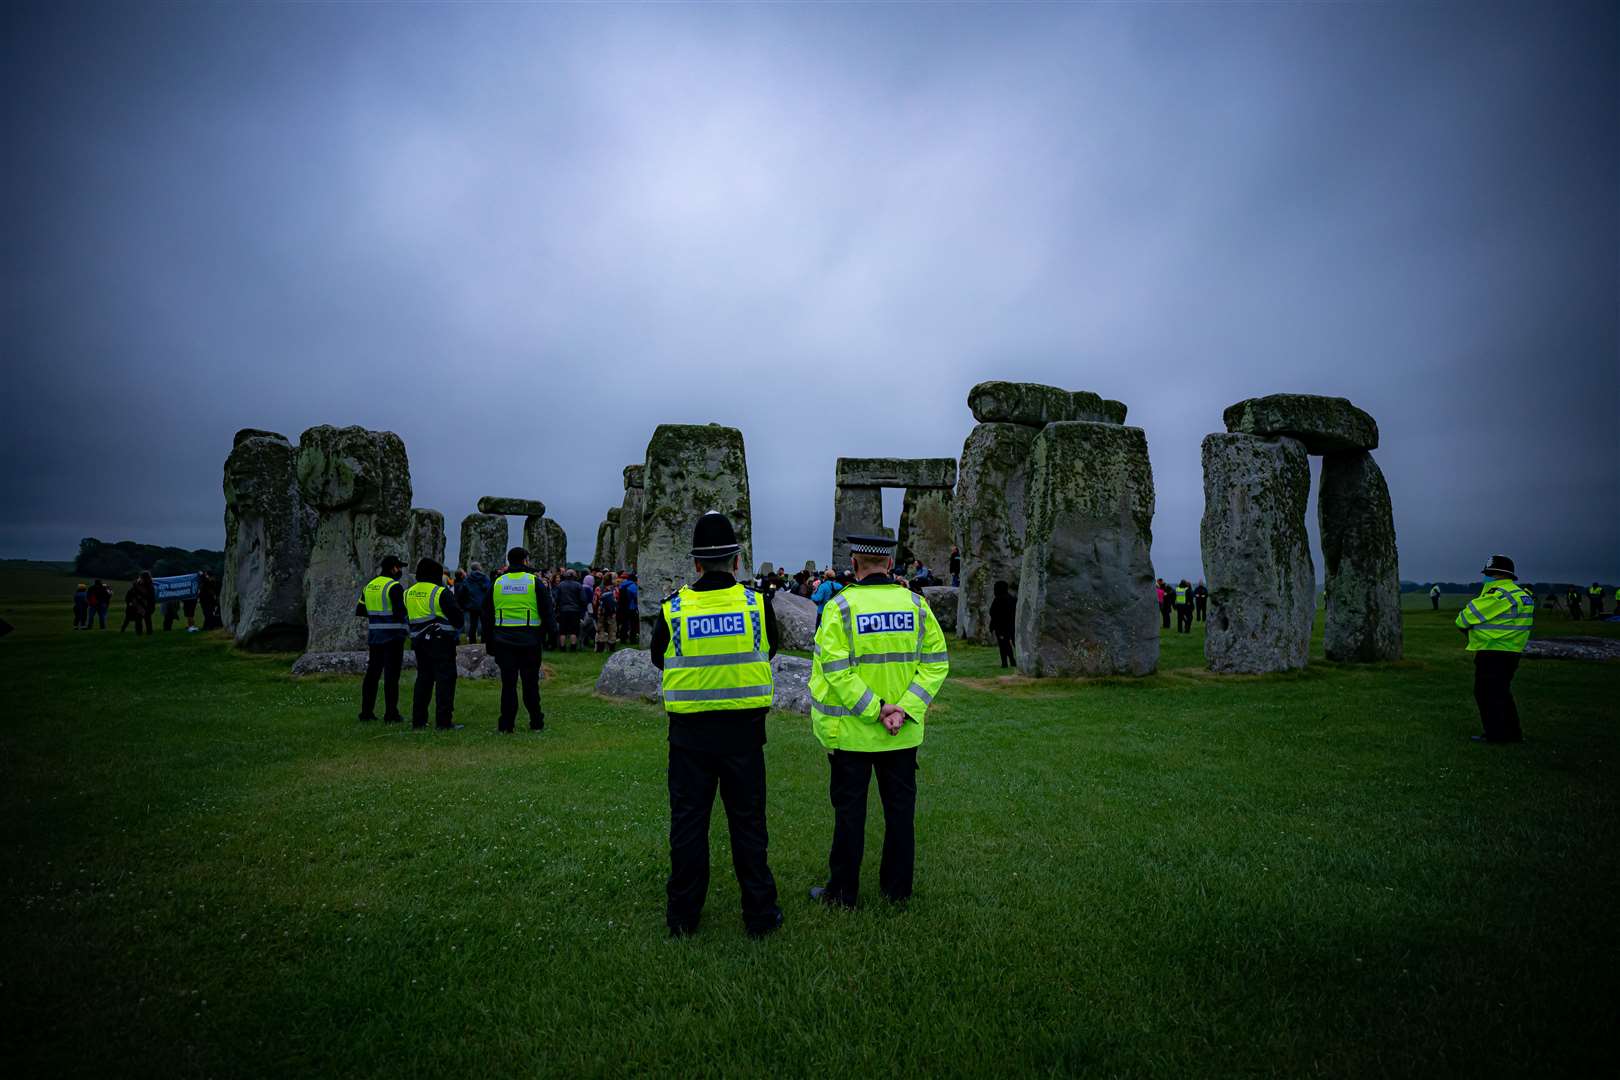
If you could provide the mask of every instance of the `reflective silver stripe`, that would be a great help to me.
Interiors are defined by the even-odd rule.
[[[754,651],[750,652],[690,656],[674,656],[665,658],[664,669],[711,667],[753,663],[764,663],[769,661],[763,652]]]
[[[825,715],[832,716],[861,716],[874,698],[869,689],[863,695],[854,708],[849,708],[834,704],[822,702],[818,699],[812,699],[813,706]]]
[[[368,624],[370,629],[379,630],[390,630],[407,629],[409,624],[396,622],[381,622],[373,621]]]
[[[917,640],[914,658],[920,662],[924,641],[926,623],[923,608],[924,601],[920,593],[910,593],[917,611],[915,616]]]
[[[924,653],[918,658],[920,663],[936,663],[949,661],[949,652]]]
[[[1484,629],[1529,631],[1533,629],[1533,623],[1523,623],[1488,622],[1475,625],[1470,629]]]
[[[851,667],[855,661],[851,658],[845,658],[823,663],[821,670],[825,673],[845,670]]]
[[[847,599],[840,591],[831,598],[839,608],[842,614],[846,629],[846,640],[853,642],[853,624],[851,611]]]
[[[770,684],[759,686],[738,687],[711,689],[673,690],[667,689],[663,691],[664,701],[694,701],[731,700],[756,697],[770,696],[773,688]]]
[[[1475,605],[1473,601],[1469,601],[1466,606],[1468,611],[1472,612],[1474,616],[1482,621],[1486,618],[1483,615]]]
[[[917,658],[917,654],[910,652],[892,652],[886,653],[861,654],[854,657],[854,662],[861,665],[893,663],[914,663]]]
[[[920,699],[926,704],[932,704],[933,698],[929,693],[916,682],[912,682],[908,687],[908,691]]]

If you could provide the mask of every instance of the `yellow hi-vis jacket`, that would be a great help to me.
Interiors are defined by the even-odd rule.
[[[897,583],[853,584],[831,598],[818,627],[809,684],[813,733],[826,748],[856,751],[887,751],[917,746],[924,740],[924,717],[948,675],[949,661],[946,640],[935,616],[922,596]],[[882,703],[898,704],[911,720],[892,737],[878,720]]]
[[[536,575],[528,572],[509,572],[500,576],[494,586],[493,607],[495,626],[538,626],[542,623],[538,600]]]
[[[1456,626],[1469,632],[1467,650],[1522,652],[1528,643],[1533,622],[1534,597],[1515,582],[1507,579],[1492,579],[1486,583],[1479,596],[1465,604],[1455,622]]]
[[[407,630],[407,624],[400,621],[389,599],[389,590],[398,583],[397,579],[384,575],[380,575],[370,580],[362,591],[361,600],[367,613],[369,635],[376,635],[370,639],[379,642],[403,639]]]
[[[762,597],[752,589],[738,584],[728,588],[698,591],[685,586],[662,603],[660,612],[669,632],[670,643],[664,661],[661,684],[666,712],[679,713],[768,708],[773,702],[773,685],[769,657],[770,643],[764,617]]]
[[[1190,602],[1189,595],[1190,590],[1186,587],[1181,586],[1177,586],[1175,590],[1175,604],[1178,606],[1185,606]]]
[[[455,627],[445,616],[440,600],[445,588],[428,582],[418,582],[405,591],[405,605],[412,639],[446,633],[454,635],[458,633]]]

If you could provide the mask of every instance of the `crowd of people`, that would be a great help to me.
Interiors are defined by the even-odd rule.
[[[154,618],[161,610],[164,631],[172,631],[183,615],[188,634],[221,627],[219,579],[207,571],[199,571],[199,588],[197,597],[181,600],[158,601],[153,574],[144,570],[124,591],[124,618],[119,628],[120,633],[133,625],[137,637],[154,633]],[[112,587],[98,577],[90,584],[78,583],[73,599],[73,630],[105,629],[114,594]],[[202,626],[196,625],[199,609],[202,616]]]
[[[1190,633],[1194,621],[1204,622],[1207,615],[1208,589],[1201,578],[1195,586],[1186,578],[1173,585],[1158,577],[1155,584],[1156,602],[1161,613],[1162,629],[1170,629],[1172,612],[1176,615],[1176,629],[1178,633]]]
[[[592,651],[609,654],[619,645],[639,646],[639,592],[635,571],[594,568],[581,571],[565,566],[532,570],[547,592],[553,616],[545,631],[544,646],[555,651]],[[476,561],[468,567],[445,574],[445,585],[452,589],[458,606],[464,614],[463,632],[469,645],[487,641],[492,629],[494,614],[493,582],[510,569],[508,564],[496,568],[493,577]]]

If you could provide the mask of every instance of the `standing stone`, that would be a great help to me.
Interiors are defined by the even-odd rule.
[[[443,515],[439,511],[422,508],[411,508],[411,519],[405,551],[399,554],[412,571],[421,558],[430,558],[444,566],[446,551],[446,535]]]
[[[296,460],[299,487],[303,500],[317,511],[318,517],[303,589],[308,635],[306,648],[313,653],[364,649],[366,622],[353,614],[363,583],[375,575],[382,554],[406,552],[411,524],[411,484],[407,454],[402,440],[392,432],[371,431],[355,426],[340,428],[324,425],[308,429],[301,435]]]
[[[616,551],[617,543],[616,531],[611,522],[604,520],[599,524],[593,556],[593,567],[613,567],[617,565]]]
[[[1359,662],[1400,660],[1403,651],[1398,558],[1391,500],[1383,474],[1367,451],[1348,451],[1325,454],[1318,503],[1326,592],[1324,651],[1329,660]]]
[[[948,581],[950,553],[953,545],[952,494],[949,488],[925,488],[907,487],[904,493],[898,535],[898,558],[901,565],[908,568],[918,558],[939,578]]]
[[[646,452],[644,500],[641,509],[637,561],[642,621],[649,625],[657,615],[659,601],[691,577],[691,544],[693,528],[700,515],[714,509],[729,516],[742,548],[739,577],[751,577],[751,506],[744,442],[741,431],[716,424],[702,425],[658,425]]]
[[[509,549],[509,534],[507,518],[501,515],[475,513],[466,516],[461,523],[459,565],[470,571],[474,562],[479,563],[487,574],[493,577],[495,570],[506,562],[506,554]]]
[[[1086,421],[1049,423],[1034,440],[1026,533],[1016,614],[1016,659],[1020,672],[1032,676],[1147,675],[1156,669],[1159,652],[1159,627],[1154,595],[1150,535],[1156,500],[1145,435],[1141,428]]]
[[[806,560],[803,569],[808,576],[813,576],[819,571],[815,560],[810,560]]]
[[[608,565],[619,570],[632,570],[636,565],[639,552],[639,529],[644,498],[645,464],[627,465],[623,471],[624,483],[624,496],[619,520],[616,526],[613,556]]]
[[[850,534],[893,536],[893,531],[882,524],[882,488],[874,486],[839,485],[835,489],[834,526],[831,566],[836,570],[848,567],[850,563],[850,549],[845,537]]]
[[[961,584],[958,596],[957,632],[963,637],[986,645],[995,643],[988,617],[996,581],[1006,581],[1016,594],[1021,572],[1026,519],[1026,503],[1031,456],[1038,429],[1011,423],[983,423],[974,428],[965,440],[953,508],[954,534],[961,551]]]
[[[239,647],[251,649],[303,649],[307,637],[303,584],[317,517],[304,503],[298,487],[295,448],[280,434],[247,429],[238,433],[224,467],[225,534],[226,539],[221,598],[221,615]]]
[[[567,538],[565,532],[558,522],[548,517],[543,519],[543,524],[546,536],[547,552],[553,566],[560,566],[568,563]]]
[[[1315,580],[1305,523],[1311,472],[1305,446],[1292,438],[1271,439],[1243,434],[1209,434],[1202,443],[1205,501],[1201,530],[1202,559],[1210,590],[1204,653],[1212,671],[1224,673],[1259,673],[1301,668],[1307,663],[1315,604]]]

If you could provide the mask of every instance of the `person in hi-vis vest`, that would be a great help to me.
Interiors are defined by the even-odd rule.
[[[354,613],[367,618],[368,661],[362,687],[360,721],[377,720],[374,711],[379,681],[382,685],[385,707],[384,722],[395,723],[404,720],[398,708],[399,684],[405,644],[409,637],[407,616],[404,603],[404,589],[400,581],[405,563],[398,556],[388,555],[381,558],[378,574],[363,588]]]
[[[1467,650],[1475,654],[1474,692],[1484,734],[1471,736],[1474,741],[1494,743],[1522,742],[1520,719],[1510,688],[1522,654],[1529,641],[1534,619],[1534,596],[1518,584],[1513,559],[1494,554],[1482,570],[1485,581],[1479,597],[1465,603],[1454,624],[1467,637]]]
[[[746,933],[756,938],[771,933],[783,923],[776,884],[767,861],[765,719],[774,697],[770,659],[776,654],[779,638],[775,615],[761,593],[737,583],[741,547],[726,515],[712,511],[697,519],[691,553],[699,579],[664,598],[654,625],[649,657],[662,672],[662,697],[669,721],[670,875],[667,882],[666,922],[672,937],[696,932],[709,885],[709,822],[717,789],[725,808]]]
[[[948,675],[949,657],[945,637],[927,601],[891,576],[895,540],[879,536],[848,535],[856,581],[830,600],[817,630],[810,681],[812,731],[828,752],[834,823],[827,884],[810,888],[811,899],[832,905],[851,906],[857,903],[869,786],[875,772],[886,829],[879,872],[880,893],[889,901],[904,901],[913,894],[917,752],[924,737],[924,718]]]
[[[544,713],[541,707],[539,685],[543,640],[547,629],[555,626],[550,591],[528,564],[529,554],[523,547],[513,547],[508,553],[507,569],[495,578],[486,603],[489,607],[486,632],[486,652],[495,658],[501,673],[500,713],[498,719],[498,732],[514,733],[518,702],[517,685],[521,679],[524,706],[529,718],[529,731],[540,732],[544,727]]]
[[[415,567],[416,583],[405,591],[405,604],[417,671],[413,692],[412,729],[426,729],[429,704],[434,708],[436,728],[440,730],[458,729],[464,726],[453,722],[454,702],[457,675],[456,650],[463,615],[452,590],[444,585],[443,567],[435,560],[424,558]]]

